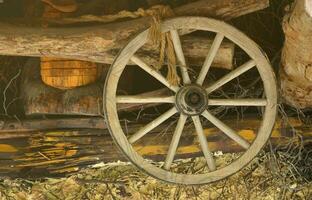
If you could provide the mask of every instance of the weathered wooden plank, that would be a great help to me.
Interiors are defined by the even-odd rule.
[[[13,136],[20,133],[11,133],[1,132],[0,136],[12,134],[13,138],[0,139],[0,174],[14,176],[52,176],[73,173],[88,165],[103,162],[110,162],[120,160],[126,160],[114,144],[108,130],[99,128],[102,120],[98,120],[96,123],[86,123],[84,127],[89,129],[77,129],[42,131],[44,127],[39,127],[40,131],[34,131],[25,133],[24,137],[17,138]],[[168,151],[168,143],[172,136],[173,127],[169,128],[165,134],[161,132],[169,124],[164,124],[154,130],[140,141],[134,144],[139,153],[157,160],[163,160]],[[312,133],[312,126],[309,124],[305,124],[298,120],[291,118],[288,125],[281,120],[277,120],[272,133],[271,142],[274,147],[286,144],[291,140],[294,133],[299,134],[305,143],[311,143]],[[242,148],[221,133],[217,128],[206,126],[205,131],[209,146],[212,151],[233,152],[242,151]],[[255,137],[257,128],[260,123],[259,119],[249,118],[240,121],[232,120],[226,120],[226,123],[239,132],[241,136],[250,141]],[[200,154],[201,150],[198,144],[196,134],[192,131],[182,135],[179,148],[177,152],[177,158],[188,156],[195,156]],[[128,132],[132,132],[141,126],[138,124],[128,124]],[[79,128],[79,125],[71,122],[70,126]],[[41,121],[28,121],[28,124],[35,124]],[[52,128],[49,124],[47,127]]]
[[[89,27],[44,28],[32,27],[26,27],[3,23],[0,23],[0,55],[37,56],[59,57],[85,60],[104,63],[112,63],[114,57],[122,46],[124,46],[131,37],[146,28],[150,25],[150,17],[138,19],[95,26]],[[228,19],[261,9],[268,6],[268,0],[247,0],[243,1],[233,0],[205,0],[182,6],[175,9],[177,16],[187,15],[208,16],[224,19]]]
[[[175,14],[186,16],[184,15],[193,16],[197,16],[195,15],[210,17],[215,17],[220,19],[227,20],[234,18],[266,8],[269,6],[269,0],[212,0],[200,0],[182,6],[175,9]]]
[[[31,43],[32,38],[22,38],[25,36],[16,36],[15,39],[22,40],[24,43],[15,44],[11,43],[14,38],[14,34],[6,41],[1,42],[1,29],[0,32],[0,55],[11,55],[34,56],[45,56],[65,58],[71,58],[75,57],[77,59],[108,64],[112,63],[119,50],[131,37],[120,40],[118,44],[113,44],[106,39],[100,38],[100,34],[96,27],[94,27],[95,33],[91,32],[82,33],[85,37],[78,39],[81,35],[72,33],[67,33],[73,35],[67,36],[62,33],[56,33],[62,31],[68,32],[68,29],[55,29],[51,32],[51,36],[44,36],[42,33],[32,33],[33,37],[42,40]],[[189,62],[188,64],[195,66],[201,66],[212,44],[213,39],[205,37],[187,36],[181,38],[185,55]],[[214,68],[215,67],[227,69],[232,69],[233,65],[234,49],[234,44],[230,42],[223,42],[218,51],[213,63]],[[148,44],[138,51],[138,55],[145,61],[151,65],[157,66],[159,61],[159,51],[154,47]],[[29,51],[35,51],[35,48],[39,48],[40,54],[33,54]],[[62,39],[57,36],[53,37],[52,34],[63,35]],[[54,42],[58,46],[59,50],[52,46]],[[11,47],[11,45],[19,45],[19,47]],[[130,60],[129,65],[134,65]],[[12,51],[11,53],[1,51]],[[1,46],[5,47],[7,44],[8,46],[2,49]],[[105,44],[103,40],[107,40]],[[65,47],[61,47],[64,45],[68,45]],[[6,49],[8,48],[13,48],[10,50]],[[44,32],[41,29],[40,32]],[[96,32],[99,35],[95,35]],[[42,34],[41,36],[37,34]],[[39,37],[44,37],[44,39]]]
[[[75,118],[53,119],[41,119],[33,120],[11,121],[0,121],[0,139],[10,138],[17,137],[27,137],[31,135],[33,131],[51,130],[60,129],[91,129],[89,128],[96,129],[106,129],[106,126],[104,118],[98,117],[90,117],[86,118]]]

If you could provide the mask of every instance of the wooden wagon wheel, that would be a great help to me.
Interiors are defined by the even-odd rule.
[[[116,58],[108,73],[104,90],[104,111],[107,124],[116,143],[130,161],[139,168],[150,175],[157,178],[168,182],[182,184],[204,184],[222,179],[240,170],[256,156],[264,145],[270,136],[275,119],[276,114],[277,96],[275,76],[273,71],[266,56],[256,44],[244,34],[233,27],[221,21],[207,18],[197,17],[181,17],[165,21],[162,25],[162,31],[171,33],[177,58],[181,66],[186,66],[178,32],[181,29],[192,29],[217,33],[215,39],[198,76],[196,80],[192,82],[186,67],[180,67],[183,81],[183,85],[179,86],[170,85],[164,76],[146,63],[134,53],[148,41],[148,29],[138,35],[125,46]],[[170,167],[174,159],[175,154],[178,147],[180,137],[187,118],[192,119],[198,138],[201,149],[206,160],[209,172],[201,174],[183,174],[172,172]],[[250,143],[228,126],[209,112],[209,106],[217,106],[215,105],[232,106],[258,106],[264,108],[263,119],[255,139]],[[166,120],[175,114],[179,114],[179,118],[170,144],[168,149],[168,153],[163,166],[156,166],[136,152],[131,144],[135,142]],[[175,94],[167,97],[146,97],[138,95],[118,96],[116,93],[119,79],[129,61],[135,62],[138,66],[171,90]],[[137,132],[128,137],[125,134],[120,124],[117,109],[118,103],[164,103],[172,105],[170,109],[149,123],[144,126]],[[254,67],[256,67],[262,80],[265,93],[265,99],[210,99],[209,94],[220,87]],[[203,129],[200,118],[204,117],[246,150],[241,156],[230,164],[222,168],[216,167],[213,155],[209,148]],[[224,38],[231,40],[250,56],[249,61],[230,72],[215,82],[205,87],[202,85],[212,63],[214,57],[221,43]]]

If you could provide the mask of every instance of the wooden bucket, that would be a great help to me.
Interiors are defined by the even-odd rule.
[[[41,57],[41,77],[43,82],[48,85],[57,88],[65,90],[66,89],[71,89],[77,87],[86,85],[92,83],[96,81],[100,73],[98,73],[98,68],[96,64],[91,62],[85,61],[65,59],[53,58]]]

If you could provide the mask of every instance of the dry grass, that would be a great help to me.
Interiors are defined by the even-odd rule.
[[[53,199],[90,199],[94,200],[111,199],[203,199],[290,199],[311,199],[312,195],[311,170],[312,159],[308,150],[304,148],[300,148],[298,141],[294,138],[290,142],[288,147],[281,150],[273,150],[267,153],[263,153],[249,165],[235,175],[221,181],[206,185],[198,186],[185,186],[168,184],[157,180],[146,175],[139,171],[133,166],[127,163],[114,163],[98,165],[66,178],[48,178],[40,180],[10,179],[2,179],[0,182],[0,199],[32,199],[36,200]],[[224,163],[232,159],[235,154],[225,154]],[[180,160],[181,165],[192,161]],[[194,164],[201,161],[197,159]]]

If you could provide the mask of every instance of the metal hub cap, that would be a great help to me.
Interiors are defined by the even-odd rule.
[[[197,85],[188,85],[183,87],[177,92],[176,97],[176,106],[180,112],[185,114],[189,116],[199,115],[200,114],[206,110],[208,105],[208,98],[205,89]]]

